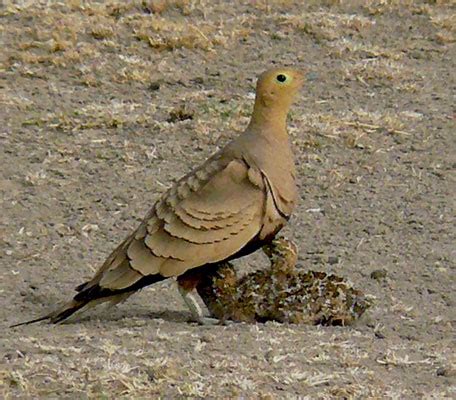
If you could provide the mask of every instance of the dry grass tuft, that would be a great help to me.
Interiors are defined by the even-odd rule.
[[[372,19],[358,15],[340,14],[336,14],[321,11],[317,12],[312,12],[299,15],[285,15],[279,17],[279,22],[282,26],[289,27],[309,35],[318,42],[323,41],[333,41],[348,35],[356,35],[368,29],[376,23]]]
[[[370,60],[382,58],[397,61],[403,58],[404,54],[402,51],[380,46],[376,44],[366,43],[366,41],[356,41],[351,38],[341,38],[329,44],[330,55],[338,58],[359,59],[370,59]]]
[[[434,13],[431,16],[431,23],[439,30],[436,34],[436,41],[441,44],[447,44],[456,42],[456,11],[450,14],[444,13]]]
[[[134,19],[130,24],[136,38],[148,43],[151,47],[160,51],[165,50],[172,50],[181,48],[210,50],[216,45],[222,44],[223,40],[218,35],[212,35],[214,31],[213,26],[205,25],[199,25],[189,24],[185,19],[177,22],[161,17],[156,17],[152,19],[148,17]]]
[[[407,136],[412,134],[406,131],[406,127],[408,120],[407,116],[397,114],[376,112],[371,112],[361,109],[343,113],[332,114],[322,113],[305,115],[298,119],[300,124],[304,125],[306,131],[310,133],[310,136],[315,138],[322,137],[328,138],[332,140],[343,140],[346,146],[350,148],[371,149],[368,138],[372,134],[377,133],[401,135]]]
[[[384,58],[368,58],[363,60],[344,62],[345,66],[343,72],[344,79],[349,81],[353,80],[357,80],[366,86],[374,85],[391,86],[396,90],[414,92],[418,91],[418,84],[423,78],[415,68],[406,66],[405,64],[398,61]]]
[[[205,5],[200,2],[187,0],[161,1],[134,1],[126,3],[118,1],[103,3],[74,0],[67,2],[36,5],[25,3],[21,6],[9,4],[2,13],[5,15],[20,15],[27,23],[19,28],[7,24],[3,33],[10,43],[5,52],[7,70],[18,70],[23,76],[40,78],[45,68],[65,68],[83,85],[90,87],[97,87],[109,82],[124,84],[132,82],[147,83],[157,70],[156,62],[148,59],[140,59],[137,55],[145,44],[155,52],[168,52],[185,49],[212,52],[219,46],[228,46],[237,38],[249,36],[252,32],[251,25],[256,18],[235,18],[225,21],[207,22],[204,13],[194,13],[195,9],[203,10]],[[123,58],[116,56],[121,50]],[[113,68],[105,69],[109,63]]]
[[[126,103],[114,101],[106,104],[90,104],[70,112],[63,111],[53,112],[32,117],[23,121],[23,125],[30,126],[46,127],[49,129],[55,129],[67,132],[71,132],[92,129],[107,129],[140,125],[153,125],[155,120],[154,115],[157,109],[152,106],[148,107],[141,104],[131,103]]]

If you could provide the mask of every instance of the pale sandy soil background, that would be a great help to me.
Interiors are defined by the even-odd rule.
[[[456,9],[453,1],[300,1],[215,1],[195,0],[95,2],[77,0],[57,2],[2,2],[0,9],[0,149],[1,232],[0,307],[0,398],[293,398],[299,395],[312,399],[448,399],[456,397],[456,268],[455,263],[456,127]],[[290,119],[290,131],[296,152],[301,202],[286,232],[300,246],[300,267],[336,272],[373,297],[375,306],[353,327],[318,327],[269,324],[203,327],[187,322],[189,314],[172,283],[162,284],[145,290],[114,310],[97,309],[72,324],[57,326],[40,324],[9,330],[7,325],[38,316],[66,300],[138,221],[169,184],[246,126],[251,108],[255,76],[275,63],[306,68],[308,81]],[[264,266],[264,259],[255,256],[238,264],[245,271]]]

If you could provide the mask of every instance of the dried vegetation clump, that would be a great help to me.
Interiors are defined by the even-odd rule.
[[[161,393],[160,387],[166,384],[175,384],[179,372],[170,360],[166,357],[151,360],[143,359],[135,364],[122,360],[126,355],[125,350],[108,340],[102,344],[95,357],[85,357],[82,344],[90,346],[94,339],[93,335],[89,332],[80,332],[78,343],[74,346],[61,346],[57,343],[50,345],[46,345],[38,340],[26,341],[30,348],[42,355],[39,360],[22,353],[8,354],[12,361],[17,358],[22,360],[33,373],[33,375],[43,377],[40,381],[32,382],[29,376],[18,370],[0,371],[0,381],[4,389],[26,393],[41,397],[51,397],[61,393],[62,388],[74,394],[78,393],[85,396],[101,398],[115,395],[122,396],[134,395],[143,396]],[[56,366],[62,359],[66,359],[68,364],[64,371]],[[136,336],[134,330],[125,330],[124,334],[128,337]],[[184,394],[186,389],[181,389]],[[141,358],[142,354],[138,353]]]
[[[176,22],[165,18],[157,17],[153,19],[144,17],[132,19],[129,22],[133,30],[135,37],[147,43],[151,47],[160,51],[165,50],[172,50],[181,48],[194,49],[210,50],[217,45],[223,44],[225,39],[220,35],[213,35],[214,27],[208,24],[198,26],[187,23],[183,20]]]
[[[332,41],[347,36],[355,35],[368,29],[376,23],[373,19],[364,16],[336,13],[331,13],[320,11],[316,12],[309,12],[298,15],[289,15],[279,16],[278,24],[288,28],[291,28],[308,35],[318,42],[325,41]]]
[[[84,2],[75,0],[63,3],[53,3],[47,6],[35,6],[26,2],[22,5],[8,3],[2,11],[3,16],[19,15],[28,22],[20,28],[7,26],[3,32],[9,40],[10,44],[5,53],[6,65],[8,69],[19,70],[22,75],[40,77],[43,68],[65,68],[84,85],[95,87],[111,81],[122,83],[136,82],[147,83],[157,71],[157,65],[146,58],[137,57],[138,47],[145,44],[155,51],[162,52],[184,49],[212,52],[217,46],[225,46],[235,37],[249,34],[250,30],[237,25],[235,20],[208,24],[197,6],[199,2],[187,0],[165,1],[99,2]],[[116,57],[120,51],[124,58]]]
[[[418,113],[399,113],[378,111],[374,112],[362,109],[347,112],[333,113],[318,113],[306,114],[296,117],[296,123],[308,132],[312,140],[311,144],[304,138],[294,138],[296,143],[300,148],[303,144],[303,141],[312,147],[318,147],[321,143],[321,139],[339,141],[349,148],[354,148],[371,152],[375,152],[379,150],[374,144],[375,140],[371,135],[375,134],[394,135],[407,139],[414,131],[407,131],[407,126],[410,121],[419,121],[423,116]]]
[[[23,126],[30,126],[45,127],[65,132],[72,132],[90,129],[104,129],[117,128],[129,126],[134,127],[140,125],[154,125],[154,114],[156,111],[156,107],[136,103],[112,101],[113,102],[103,103],[88,104],[83,107],[69,111],[62,111],[45,113],[25,119],[22,123]]]

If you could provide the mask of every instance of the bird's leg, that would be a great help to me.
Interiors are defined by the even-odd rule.
[[[192,320],[202,325],[214,325],[219,323],[218,319],[206,317],[204,316],[203,311],[196,298],[196,288],[199,283],[203,281],[208,272],[205,267],[201,267],[194,270],[189,270],[177,278],[179,292],[190,311],[192,316]],[[214,267],[211,265],[208,270]]]
[[[202,309],[198,303],[195,297],[193,290],[189,291],[185,288],[180,285],[178,285],[179,292],[190,311],[192,316],[192,319],[196,322],[202,325],[215,325],[221,322],[215,318],[205,317]]]

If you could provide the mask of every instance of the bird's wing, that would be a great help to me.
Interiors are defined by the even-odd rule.
[[[259,173],[240,159],[225,160],[215,159],[207,162],[202,166],[176,183],[155,205],[135,232],[122,243],[111,255],[92,280],[78,289],[83,290],[95,284],[102,288],[114,291],[128,288],[145,276],[158,275],[165,277],[179,276],[188,269],[224,260],[235,254],[260,232],[266,203],[266,187]]]

